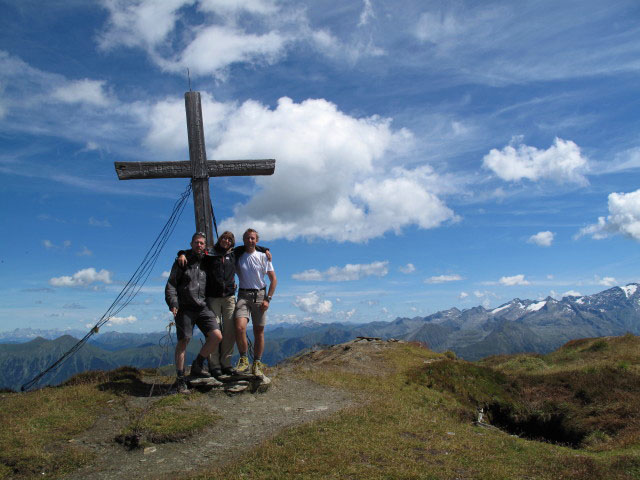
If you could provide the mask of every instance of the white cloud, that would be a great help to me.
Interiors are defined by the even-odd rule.
[[[363,26],[368,24],[371,19],[375,18],[375,13],[371,4],[371,0],[363,0],[363,8],[359,18],[358,27]]]
[[[166,278],[168,279],[170,275],[170,271],[163,271],[161,275],[161,278]]]
[[[112,102],[109,96],[104,89],[105,81],[98,80],[82,79],[83,80],[71,81],[57,87],[53,90],[51,95],[53,99],[63,103],[73,104],[80,103],[93,106],[104,107],[109,106]]]
[[[545,247],[549,247],[552,243],[554,238],[554,233],[550,231],[541,231],[536,234],[529,237],[528,242],[533,243],[539,246]]]
[[[614,234],[621,234],[640,242],[640,190],[637,190],[629,193],[611,193],[608,197],[608,205],[609,215],[606,217],[599,217],[597,223],[582,228],[576,236],[578,238],[585,235],[589,235],[596,239],[602,239]]]
[[[292,275],[294,279],[302,281],[329,281],[333,282],[354,281],[369,276],[375,276],[382,277],[387,275],[388,271],[388,261],[376,261],[369,264],[348,264],[343,267],[333,266],[323,272],[313,269],[308,270]]]
[[[404,266],[399,267],[399,269],[402,273],[407,274],[409,274],[415,271],[416,270],[415,266],[412,263],[408,263]]]
[[[65,249],[71,246],[72,242],[69,240],[64,240],[61,245],[57,245],[47,239],[43,240],[42,239],[42,244],[47,250],[60,249]]]
[[[437,227],[447,220],[457,220],[456,216],[436,195],[441,183],[439,176],[427,165],[408,170],[402,167],[389,168],[389,163],[411,144],[413,136],[406,130],[392,130],[389,120],[375,116],[357,119],[340,112],[334,104],[321,99],[294,103],[290,98],[281,98],[273,111],[254,101],[246,102],[232,114],[218,146],[209,156],[213,158],[277,158],[274,176],[255,178],[259,190],[247,203],[234,206],[234,218],[222,221],[222,228],[239,232],[247,225],[253,225],[264,239],[285,238],[291,240],[301,237],[361,242],[380,236],[389,231],[399,234],[405,226],[414,225],[425,229]]]
[[[596,280],[599,285],[601,285],[609,287],[615,286],[617,283],[616,279],[613,277],[604,277],[602,278],[596,277]]]
[[[163,63],[168,70],[179,72],[189,67],[193,73],[202,75],[217,74],[233,63],[251,63],[260,61],[273,62],[283,53],[287,38],[276,32],[270,32],[263,35],[251,34],[230,26],[210,26],[198,31],[196,37],[183,51],[177,61]]]
[[[101,282],[107,284],[112,284],[111,274],[112,273],[104,269],[97,271],[92,267],[90,268],[82,269],[70,276],[65,276],[50,278],[49,283],[50,285],[58,287],[82,287],[87,286],[95,282]]]
[[[115,316],[110,318],[108,322],[109,324],[114,325],[122,325],[135,323],[137,321],[137,317],[131,315],[127,317],[119,317]]]
[[[463,277],[457,274],[448,274],[450,275],[445,275],[433,276],[425,280],[424,282],[430,284],[435,284],[444,283],[463,280]]]
[[[581,293],[574,290],[570,290],[565,292],[562,294],[562,297],[572,296],[577,297],[581,297],[582,295]]]
[[[117,0],[103,0],[102,4],[109,11],[109,17],[105,30],[99,38],[99,43],[102,48],[108,49],[121,45],[132,47],[141,47],[150,49],[162,43],[173,29],[178,16],[177,11],[184,6],[193,4],[193,0],[164,0],[160,2],[153,0],[141,0],[129,3]]]
[[[470,295],[466,292],[462,291],[462,293],[461,291],[458,297],[461,300],[466,298]]]
[[[582,156],[580,149],[573,141],[555,138],[553,145],[546,150],[540,150],[535,147],[523,145],[521,136],[513,139],[511,144],[501,150],[493,149],[483,158],[483,167],[492,170],[497,176],[506,181],[516,181],[527,179],[534,181],[545,179],[551,180],[558,183],[569,182],[585,185],[589,182],[584,175],[588,169],[588,160]]]
[[[500,278],[499,283],[506,286],[527,285],[531,283],[524,279],[526,277],[522,274],[511,276],[504,276]]]
[[[103,227],[111,227],[110,223],[107,219],[103,220],[99,220],[94,218],[95,217],[90,217],[88,221],[88,224],[92,226]]]
[[[120,45],[144,49],[152,61],[165,70],[173,72],[182,72],[188,67],[192,74],[223,76],[226,69],[233,63],[271,63],[284,54],[286,45],[307,31],[299,25],[299,9],[280,10],[276,2],[255,0],[247,2],[199,0],[168,0],[161,2],[153,0],[142,0],[128,4],[115,0],[104,0],[104,5],[109,12],[109,20],[99,40],[101,48],[110,49]],[[199,24],[192,24],[184,8],[196,4],[202,16]]]
[[[328,300],[321,300],[314,290],[306,295],[296,296],[296,300],[292,304],[307,313],[312,313],[323,314],[330,313],[332,309],[332,302]]]
[[[79,252],[76,254],[79,256],[92,256],[93,254],[94,253],[85,246],[83,246],[83,249]]]

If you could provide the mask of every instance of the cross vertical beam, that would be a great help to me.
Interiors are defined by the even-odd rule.
[[[167,178],[191,178],[191,182],[194,201],[194,207],[196,231],[205,233],[209,250],[213,247],[213,220],[208,177],[236,176],[273,175],[275,168],[276,159],[236,160],[207,160],[206,155],[200,93],[191,91],[185,93],[185,103],[190,161],[174,161],[158,162],[154,161],[138,162],[113,162],[119,180]]]
[[[185,93],[185,104],[188,136],[189,152],[192,169],[192,178],[191,182],[193,194],[196,231],[206,233],[207,247],[210,251],[213,247],[213,227],[210,194],[209,190],[207,162],[205,145],[200,93],[191,91]]]

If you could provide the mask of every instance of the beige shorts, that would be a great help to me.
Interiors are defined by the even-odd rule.
[[[249,291],[239,290],[234,317],[237,318],[250,318],[254,326],[266,326],[267,316],[266,311],[262,311],[260,307],[267,291],[263,290],[253,291]]]

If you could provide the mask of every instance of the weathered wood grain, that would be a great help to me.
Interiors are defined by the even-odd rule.
[[[167,161],[165,162],[114,162],[117,175],[120,180],[161,178],[192,178],[192,167],[190,161]],[[255,159],[253,160],[233,160],[207,161],[207,171],[209,177],[230,176],[245,176],[272,175],[275,170],[275,159]]]

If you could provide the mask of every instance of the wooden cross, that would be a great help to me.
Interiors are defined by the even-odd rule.
[[[257,160],[230,160],[208,161],[206,157],[202,116],[200,93],[190,91],[185,93],[185,102],[190,161],[154,162],[114,162],[116,171],[120,180],[159,178],[191,178],[193,195],[196,227],[196,231],[205,233],[209,250],[213,247],[213,234],[212,213],[208,177],[234,176],[273,175],[275,168],[275,159]]]

